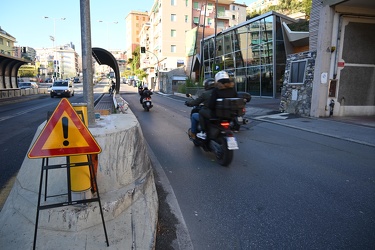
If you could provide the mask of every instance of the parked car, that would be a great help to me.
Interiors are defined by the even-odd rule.
[[[38,88],[38,86],[36,82],[19,82],[19,84],[18,85],[20,89],[27,89],[31,88],[34,89]]]
[[[51,88],[50,93],[51,98],[56,97],[54,96],[69,97],[74,96],[74,87],[72,82],[70,81],[62,80],[58,80],[53,83]]]
[[[47,83],[52,83],[52,78],[46,78],[44,82]]]
[[[80,79],[77,77],[75,78],[74,79],[74,83],[80,83]]]

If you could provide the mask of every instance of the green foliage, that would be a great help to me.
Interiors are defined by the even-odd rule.
[[[180,84],[178,87],[177,92],[180,93],[186,94],[186,84]]]
[[[311,0],[279,0],[279,1],[278,5],[270,6],[269,7],[258,12],[259,11],[253,11],[247,14],[246,20],[247,19],[248,20],[270,11],[275,11],[285,15],[288,15],[293,13],[300,12],[305,13],[306,19],[309,19],[311,10],[312,2]]]
[[[309,30],[309,21],[303,20],[304,21],[300,21],[296,23],[292,23],[288,24],[288,27],[293,31],[304,31],[308,32]]]
[[[133,51],[132,56],[132,58],[129,58],[128,61],[128,66],[130,66],[130,70],[126,70],[123,72],[124,76],[128,77],[129,76],[136,76],[140,79],[142,79],[146,78],[148,74],[143,70],[139,68],[140,66],[140,48],[139,46]]]

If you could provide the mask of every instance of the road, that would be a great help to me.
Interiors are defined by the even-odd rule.
[[[374,148],[359,144],[264,122],[253,121],[241,129],[237,136],[241,148],[235,152],[234,160],[230,167],[222,167],[215,162],[214,156],[194,146],[188,139],[186,132],[189,126],[189,108],[183,105],[185,98],[153,95],[153,108],[149,113],[142,110],[137,93],[128,93],[123,95],[140,122],[145,137],[167,176],[178,202],[183,218],[186,223],[194,249],[331,249],[372,249],[375,243],[375,189]]]
[[[183,105],[185,98],[153,94],[153,107],[150,112],[144,112],[139,102],[139,96],[135,90],[122,94],[141,124],[144,136],[166,175],[177,200],[173,211],[180,209],[183,221],[186,225],[194,249],[303,249],[372,249],[375,244],[375,172],[373,164],[375,160],[374,148],[356,143],[265,122],[254,121],[243,127],[237,135],[240,149],[235,152],[233,163],[228,167],[222,167],[216,163],[213,155],[202,151],[189,141],[186,133],[190,123],[189,118],[190,108]],[[6,197],[4,189],[18,170],[27,152],[37,127],[46,119],[47,111],[54,110],[60,99],[56,98],[52,99],[47,97],[20,103],[0,106],[1,136],[0,144],[2,197]],[[77,92],[70,102],[83,102],[82,93]]]

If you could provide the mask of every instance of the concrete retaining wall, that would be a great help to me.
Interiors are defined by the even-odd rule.
[[[37,241],[37,249],[154,249],[158,208],[158,200],[153,176],[151,163],[147,153],[147,149],[139,123],[130,110],[125,114],[115,114],[107,116],[102,116],[90,130],[102,149],[99,159],[97,178],[110,247],[106,247],[103,227],[97,201],[89,203],[87,207],[77,206],[69,206],[50,209],[40,211]],[[25,157],[11,192],[0,214],[0,240],[2,249],[32,249],[33,240],[39,183],[42,159],[29,159]],[[49,170],[48,185],[48,195],[66,193],[66,169]],[[65,157],[49,158],[49,164],[56,164],[65,163]],[[61,202],[66,200],[66,196],[52,198],[48,198],[47,202]],[[34,142],[45,124],[42,124],[38,129],[33,141]]]

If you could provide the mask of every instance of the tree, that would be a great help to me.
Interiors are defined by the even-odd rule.
[[[140,69],[140,46],[139,46],[133,51],[132,56],[132,58],[128,59],[128,64],[130,67],[131,75],[135,75],[136,76],[140,79],[147,77],[147,73],[144,70]]]

